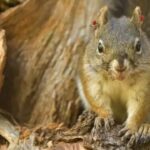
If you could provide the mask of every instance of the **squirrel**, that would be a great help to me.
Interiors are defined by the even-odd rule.
[[[85,51],[81,57],[79,64],[78,77],[77,81],[80,95],[84,103],[86,108],[91,110],[95,112],[98,116],[95,121],[100,125],[98,126],[104,126],[108,130],[116,123],[124,123],[124,126],[119,133],[125,141],[129,138],[132,142],[140,137],[150,135],[150,45],[147,37],[141,28],[143,22],[143,18],[142,13],[140,7],[136,7],[133,12],[132,17],[128,17],[124,16],[117,18],[110,16],[108,7],[104,5],[100,10],[92,26],[91,38]]]

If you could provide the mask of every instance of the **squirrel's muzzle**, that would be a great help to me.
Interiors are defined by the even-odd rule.
[[[127,58],[127,54],[125,53],[119,53],[116,58],[116,59],[113,60],[111,64],[112,68],[112,70],[116,71],[114,72],[119,72],[120,73],[126,71],[126,70],[129,66],[129,63]]]
[[[111,66],[111,70],[112,76],[116,79],[120,79],[118,80],[122,79],[121,80],[125,78],[125,74],[126,74],[129,67],[129,61],[127,59],[123,59],[121,62],[116,59],[114,59],[113,61],[112,59]]]
[[[120,73],[125,71],[127,67],[122,65],[121,66],[119,65],[115,67],[115,69],[117,72],[121,72]]]
[[[111,70],[117,72],[121,72],[119,73],[126,71],[126,70],[128,67],[128,61],[125,59],[120,60],[122,61],[115,59],[111,62]]]

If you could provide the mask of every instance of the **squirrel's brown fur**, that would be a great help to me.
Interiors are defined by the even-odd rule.
[[[102,119],[104,124],[107,129],[116,122],[125,122],[125,126],[120,133],[124,134],[123,138],[128,138],[130,134],[144,136],[150,134],[150,77],[150,46],[148,42],[147,38],[141,29],[142,22],[140,21],[141,12],[139,7],[136,7],[131,18],[124,17],[118,18],[109,18],[108,9],[107,7],[103,7],[98,14],[97,19],[96,17],[97,23],[96,28],[94,28],[93,35],[85,52],[81,59],[81,61],[79,64],[79,76],[78,80],[79,90],[83,99],[88,107],[98,114],[100,119],[100,125]]]

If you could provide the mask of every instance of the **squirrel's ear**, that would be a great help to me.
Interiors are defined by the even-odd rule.
[[[97,16],[96,15],[96,20],[93,21],[91,26],[93,30],[94,28],[95,31],[95,35],[97,35],[97,31],[98,33],[97,29],[107,23],[108,19],[108,8],[109,7],[105,6],[101,8]]]
[[[131,18],[131,22],[133,22],[139,29],[143,23],[144,19],[143,20],[144,15],[143,17],[142,14],[141,10],[139,6],[138,6],[134,9],[133,14]]]
[[[95,19],[97,19],[93,21],[92,24],[93,28],[96,29],[101,26],[107,23],[108,19],[108,8],[109,7],[105,6],[101,8],[97,15]]]
[[[108,19],[108,8],[109,7],[105,6],[101,8],[97,16],[97,21],[100,26],[101,26],[107,23]]]

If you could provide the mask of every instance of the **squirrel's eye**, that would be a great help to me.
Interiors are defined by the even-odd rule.
[[[137,54],[141,54],[142,50],[141,46],[141,42],[138,40],[136,40],[135,43],[135,49]]]
[[[104,45],[102,40],[100,40],[98,44],[98,46],[97,50],[98,54],[102,54],[104,51]]]

